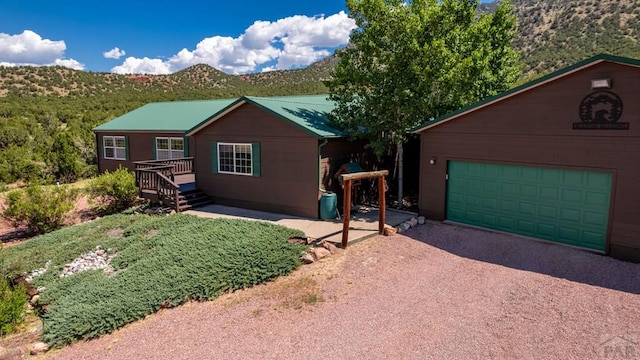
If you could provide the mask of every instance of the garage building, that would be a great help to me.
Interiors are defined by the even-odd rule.
[[[421,137],[420,194],[419,205],[420,213],[432,219],[450,221],[513,233],[604,253],[620,259],[640,262],[640,61],[605,54],[596,56],[437,119],[426,122],[416,131]]]

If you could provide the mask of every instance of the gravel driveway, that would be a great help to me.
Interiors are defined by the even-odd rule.
[[[430,222],[403,235],[373,238],[351,246],[347,251],[300,269],[290,276],[265,285],[227,295],[208,303],[191,303],[179,308],[164,311],[98,340],[80,343],[49,355],[57,359],[357,359],[593,359],[621,358],[640,359],[640,264],[627,263],[587,252],[506,235]]]

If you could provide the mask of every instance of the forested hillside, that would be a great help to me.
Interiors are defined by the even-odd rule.
[[[95,170],[95,143],[91,129],[96,126],[149,102],[194,99],[230,98],[245,95],[263,96],[325,93],[326,89],[322,81],[328,79],[337,59],[331,56],[304,69],[242,75],[228,75],[207,65],[198,65],[170,75],[122,75],[78,71],[60,67],[0,67],[0,185],[18,180],[44,179],[48,181],[67,180],[92,174]],[[520,81],[524,81],[602,52],[631,57],[640,58],[640,3],[633,0],[513,0],[518,18],[518,35],[513,45],[522,52],[523,75]],[[479,11],[491,11],[496,4],[481,4]]]

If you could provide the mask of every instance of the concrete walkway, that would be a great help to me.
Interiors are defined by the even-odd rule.
[[[218,205],[213,204],[194,210],[188,210],[184,213],[211,218],[235,218],[270,222],[287,227],[300,230],[308,237],[325,240],[335,243],[341,243],[343,226],[342,219],[331,220],[312,219],[258,211]],[[350,222],[348,243],[353,243],[371,236],[378,234],[378,209],[361,206],[357,209],[352,210]],[[385,219],[386,224],[394,227],[418,215],[412,213],[390,209],[387,209]]]

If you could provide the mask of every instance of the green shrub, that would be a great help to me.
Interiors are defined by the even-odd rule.
[[[115,172],[106,172],[94,179],[92,181],[87,190],[94,202],[98,204],[99,210],[105,213],[110,214],[124,210],[134,205],[138,196],[138,189],[135,183],[135,174],[123,167],[119,167]]]
[[[32,184],[24,189],[10,191],[6,196],[6,207],[2,215],[17,227],[26,226],[31,233],[38,234],[46,233],[60,228],[64,225],[64,221],[69,211],[73,209],[78,195],[78,191],[67,186],[43,186],[36,184]]]
[[[28,297],[25,290],[24,285],[20,284],[12,289],[8,280],[2,279],[0,282],[0,336],[2,336],[16,332],[16,326],[20,324],[24,317],[25,307]]]
[[[37,302],[47,310],[43,313],[43,340],[53,346],[61,346],[83,339],[93,338],[112,331],[166,307],[175,307],[187,301],[213,299],[222,293],[252,286],[289,273],[300,264],[299,258],[305,250],[304,246],[289,243],[285,240],[293,236],[303,236],[302,232],[267,223],[226,219],[206,219],[184,214],[168,216],[127,215],[117,214],[77,226],[65,228],[4,249],[0,262],[0,276],[13,276],[28,272],[41,267],[51,259],[50,265],[44,274],[34,278],[33,285],[46,287]],[[98,270],[82,272],[62,279],[60,274],[65,265],[83,253],[95,249],[98,244],[114,256],[110,263],[115,273],[108,274]]]

